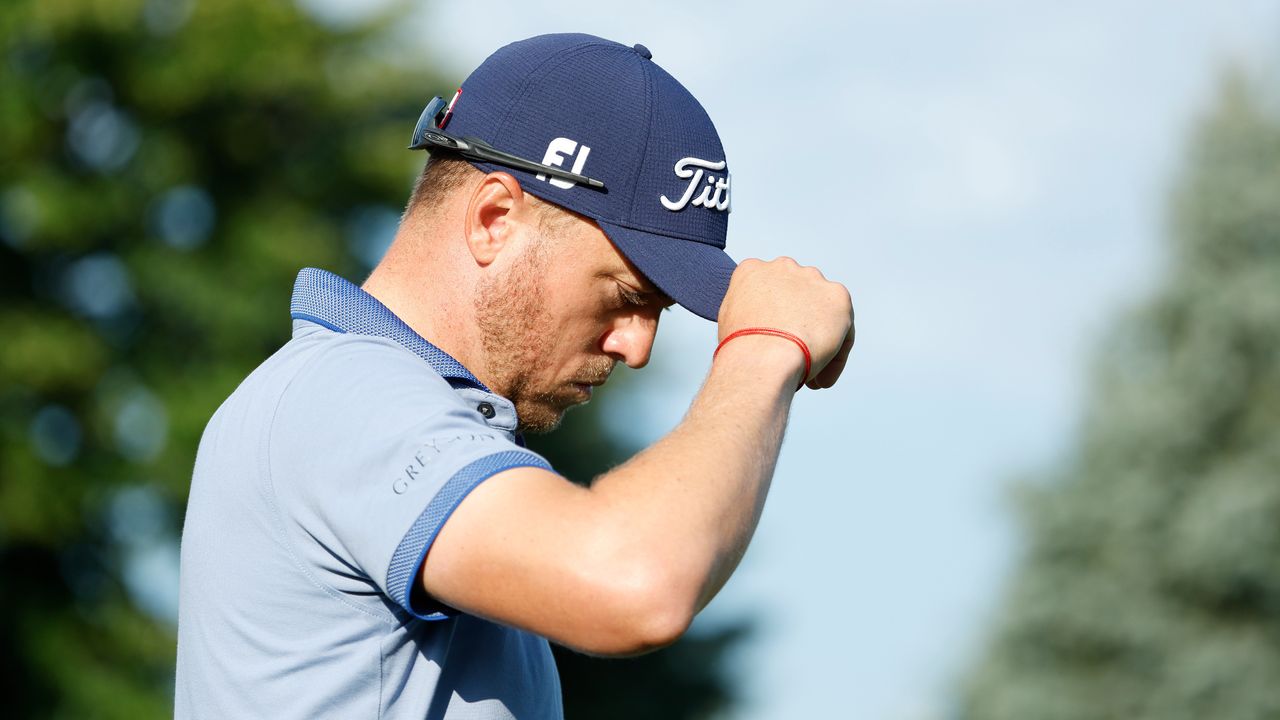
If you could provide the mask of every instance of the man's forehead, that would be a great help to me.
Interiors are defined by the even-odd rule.
[[[582,253],[585,248],[596,248],[602,261],[606,264],[604,273],[626,283],[642,293],[655,296],[658,302],[669,305],[674,302],[634,265],[608,236],[594,219],[554,204],[533,195],[529,195],[535,205],[551,222],[546,229],[563,241],[567,252]]]

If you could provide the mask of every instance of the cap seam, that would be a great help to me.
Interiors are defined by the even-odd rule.
[[[701,243],[715,247],[719,247],[715,241],[689,233],[668,231],[668,229],[655,229],[626,220],[619,220],[611,218],[606,218],[601,215],[577,208],[568,208],[557,201],[541,195],[538,191],[541,187],[531,187],[522,182],[520,184],[521,189],[540,200],[546,201],[564,210],[569,210],[586,218],[590,218],[599,223],[608,223],[620,227],[651,234],[660,234],[660,236]],[[483,163],[487,165],[492,165],[492,163]],[[516,177],[518,183],[520,178]]]
[[[556,206],[599,222],[605,222],[625,228],[670,238],[691,241],[716,247],[721,247],[715,242],[693,234],[648,227],[629,221],[611,218],[583,209],[567,206],[560,200],[539,193],[545,184],[531,185],[519,175],[528,171],[512,171],[489,162],[471,161],[472,165],[484,172],[502,171],[511,173],[520,184],[523,191]]]
[[[516,106],[520,104],[536,79],[540,79],[556,68],[583,53],[595,47],[610,48],[608,44],[596,41],[583,41],[582,43],[568,47],[550,57],[544,59],[529,71],[514,99],[508,106],[499,124],[495,127],[494,136],[491,141],[496,144],[499,138],[503,136]]]
[[[625,228],[676,239],[692,241],[697,242],[715,247],[719,247],[716,242],[692,234],[662,229],[655,229],[637,224],[628,220],[620,220],[602,216],[582,209],[566,207],[557,201],[543,196],[534,188],[527,187],[521,182],[523,191],[532,194],[540,199],[577,214],[590,218],[599,222],[605,222]]]
[[[599,218],[593,218],[600,222],[604,222],[631,230],[639,231],[649,234],[681,240],[695,242],[717,248],[723,251],[725,249],[713,241],[687,234],[664,231],[660,231],[645,227],[632,223]]]
[[[627,218],[634,218],[636,205],[639,199],[642,178],[647,167],[649,147],[653,134],[655,108],[653,96],[657,90],[651,74],[651,70],[648,66],[651,62],[647,63],[642,60],[642,70],[645,76],[646,102],[646,116],[648,120],[644,143],[636,172],[633,178],[631,201],[627,211]]]

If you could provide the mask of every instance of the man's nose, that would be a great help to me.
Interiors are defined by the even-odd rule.
[[[623,362],[630,368],[637,369],[644,367],[649,361],[652,348],[656,335],[658,320],[655,313],[644,312],[631,314],[618,318],[601,339],[601,349],[607,354]]]

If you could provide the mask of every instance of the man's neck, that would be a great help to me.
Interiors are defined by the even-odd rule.
[[[430,273],[422,269],[411,272],[405,271],[395,259],[387,257],[374,270],[361,287],[389,309],[417,334],[461,363],[475,375],[481,368],[477,351],[480,347],[471,320],[473,313],[470,303],[466,301],[467,289],[439,279],[433,280]]]

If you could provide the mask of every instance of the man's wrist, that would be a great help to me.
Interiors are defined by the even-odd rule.
[[[797,389],[801,382],[806,363],[804,353],[796,343],[784,337],[759,334],[738,336],[721,346],[714,358],[713,368],[723,367],[749,373],[751,378],[758,381],[775,379],[791,390]]]

